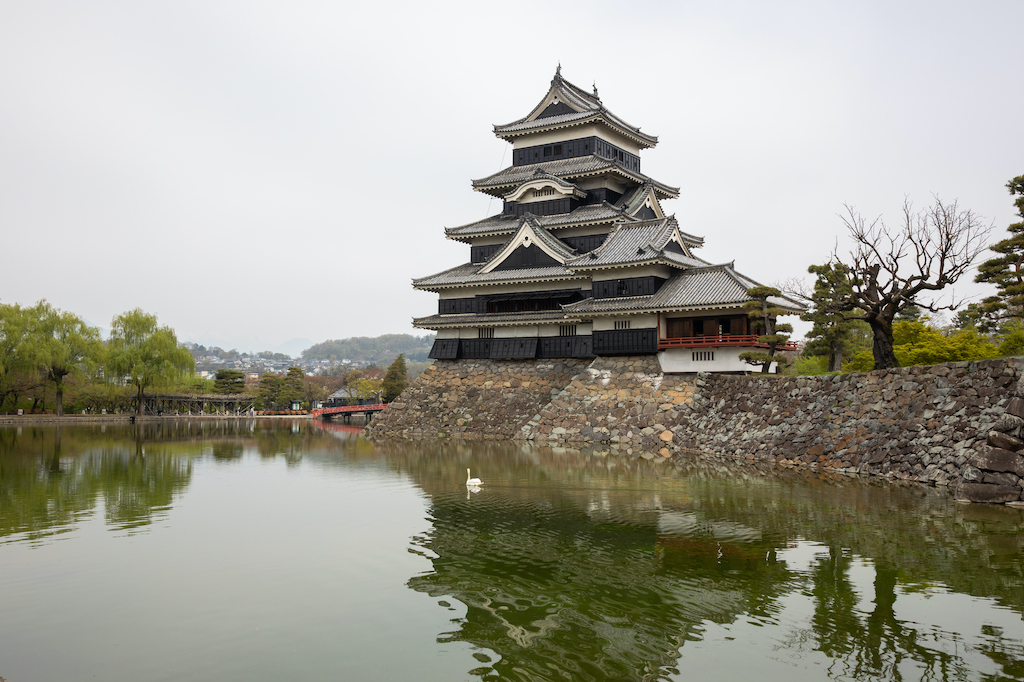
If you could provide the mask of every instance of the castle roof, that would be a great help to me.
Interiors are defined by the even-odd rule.
[[[687,269],[667,280],[655,294],[647,296],[589,299],[563,306],[563,312],[572,316],[612,315],[635,311],[664,312],[737,306],[754,299],[745,292],[760,284],[736,272],[731,263]],[[795,313],[804,312],[804,306],[786,297],[769,297],[769,303]]]
[[[675,217],[633,222],[617,222],[613,231],[600,247],[566,262],[573,271],[655,264],[663,264],[681,268],[706,267],[708,262],[692,257],[687,247],[702,245],[703,239],[680,232]]]
[[[469,326],[480,327],[513,326],[525,323],[574,323],[583,322],[582,318],[567,313],[563,310],[548,311],[522,312],[499,314],[492,313],[484,314],[471,313],[452,315],[441,315],[437,314],[425,317],[413,319],[413,326],[419,328],[434,329],[457,328]]]
[[[656,146],[658,137],[641,132],[640,128],[626,122],[605,108],[598,95],[596,85],[593,92],[588,92],[564,79],[559,66],[551,82],[548,92],[527,116],[507,124],[494,126],[495,135],[503,139],[510,140],[520,136],[594,123],[602,124],[643,148]]]
[[[581,206],[569,213],[535,217],[538,223],[546,229],[554,229],[612,222],[619,219],[626,219],[625,210],[606,202]],[[446,236],[452,240],[467,241],[471,238],[486,236],[499,236],[505,234],[510,234],[518,229],[521,217],[505,213],[492,216],[476,222],[457,227],[444,229]]]
[[[418,289],[433,291],[449,288],[468,287],[486,284],[542,282],[571,280],[586,281],[586,276],[576,275],[562,265],[554,265],[503,270],[494,270],[487,272],[481,272],[486,265],[467,263],[433,275],[413,280],[413,286]]]
[[[626,169],[618,159],[609,159],[594,154],[526,165],[511,166],[487,177],[472,181],[473,189],[498,197],[503,196],[520,184],[528,180],[539,170],[556,177],[575,180],[591,176],[610,174],[616,175],[638,184],[650,183],[660,199],[679,198],[679,188],[669,186],[654,180],[643,174]]]

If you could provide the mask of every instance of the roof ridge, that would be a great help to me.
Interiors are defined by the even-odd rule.
[[[525,210],[523,218],[528,221],[535,234],[545,241],[553,248],[567,254],[566,261],[570,260],[578,255],[577,251],[552,235],[547,230],[539,221],[537,216]],[[514,234],[511,238],[515,238]]]

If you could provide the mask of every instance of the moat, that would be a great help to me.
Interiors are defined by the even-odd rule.
[[[1024,510],[957,503],[942,489],[789,469],[692,459],[618,456],[600,448],[582,450],[491,442],[364,440],[356,429],[310,421],[191,421],[167,419],[136,424],[0,427],[0,675],[11,682],[81,679],[130,680],[437,680],[930,679],[937,680],[1024,679]],[[466,467],[485,482],[478,490],[466,489]]]

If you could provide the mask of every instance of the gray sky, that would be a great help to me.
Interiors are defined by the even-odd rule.
[[[1021,136],[1024,2],[676,3],[633,2],[543,3],[135,2],[0,1],[0,301],[27,305],[43,298],[104,328],[115,315],[138,306],[175,328],[180,338],[248,350],[271,348],[288,341],[413,332],[410,319],[436,312],[436,295],[411,290],[410,280],[468,261],[469,246],[444,240],[443,230],[500,211],[500,202],[470,190],[470,182],[511,164],[511,147],[494,137],[490,126],[525,116],[544,94],[559,60],[568,79],[585,88],[596,82],[603,100],[618,116],[660,137],[659,147],[643,153],[643,172],[681,190],[681,198],[664,204],[686,231],[706,237],[701,256],[714,262],[735,261],[738,270],[766,284],[801,274],[847,242],[838,215],[845,201],[870,217],[882,214],[895,222],[905,195],[923,207],[936,194],[992,219],[999,240],[1015,215],[1005,182],[1024,171],[1024,143]],[[964,284],[957,293],[986,294],[988,288]]]

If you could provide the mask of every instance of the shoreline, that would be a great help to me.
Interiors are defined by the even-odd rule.
[[[190,415],[186,414],[157,416],[153,415],[146,415],[140,416],[128,414],[86,415],[77,414],[73,415],[67,414],[61,416],[37,414],[30,415],[0,415],[0,426],[13,425],[58,424],[113,423],[130,423],[134,416],[136,423],[143,422],[156,422],[185,419],[194,420],[270,420],[293,419],[313,419],[312,415],[307,414],[291,415]]]

